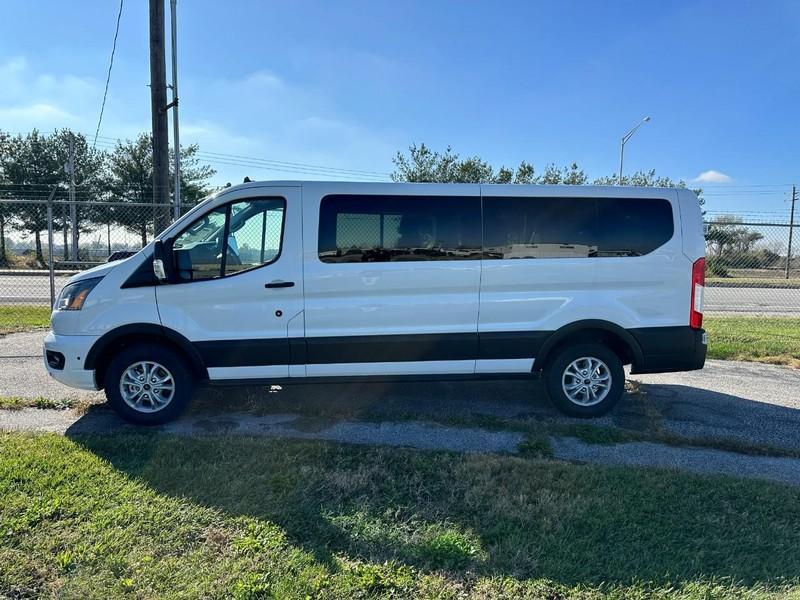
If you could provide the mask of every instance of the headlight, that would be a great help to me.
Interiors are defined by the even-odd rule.
[[[81,310],[84,303],[88,295],[95,286],[101,281],[102,277],[96,277],[82,280],[65,286],[60,293],[55,305],[55,310]]]

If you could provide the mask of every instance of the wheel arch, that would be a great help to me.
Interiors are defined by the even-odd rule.
[[[208,372],[200,354],[190,341],[178,332],[157,324],[147,323],[125,325],[106,332],[96,341],[87,354],[84,363],[84,369],[96,369],[96,382],[102,387],[106,370],[115,352],[122,348],[138,342],[155,342],[170,347],[184,357],[193,373],[201,379],[208,379]]]
[[[547,363],[559,348],[567,344],[585,342],[600,342],[610,347],[622,360],[624,364],[643,365],[643,355],[640,345],[632,334],[617,324],[602,320],[581,320],[566,325],[560,328],[547,337],[536,355],[533,368],[533,372],[541,372]]]

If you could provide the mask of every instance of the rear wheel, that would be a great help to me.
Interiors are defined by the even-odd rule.
[[[594,342],[565,347],[556,354],[545,369],[544,376],[546,388],[552,401],[559,410],[570,416],[588,418],[604,415],[618,402],[624,390],[624,372],[622,362],[616,354],[605,346]]]
[[[126,347],[113,358],[106,372],[104,385],[107,399],[112,408],[125,420],[139,424],[161,424],[178,417],[190,400],[194,388],[191,374],[183,358],[171,349],[147,343]]]

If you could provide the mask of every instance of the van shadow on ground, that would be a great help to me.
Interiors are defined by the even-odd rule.
[[[489,455],[469,455],[240,436],[173,436],[145,430],[126,430],[120,435],[97,435],[97,418],[111,426],[113,418],[102,408],[90,411],[70,428],[67,435],[123,472],[148,484],[157,492],[216,508],[232,516],[246,515],[278,524],[293,542],[335,570],[337,554],[374,561],[395,561],[427,570],[448,570],[462,577],[473,574],[549,578],[568,585],[643,580],[657,584],[727,578],[749,585],[774,583],[800,574],[800,554],[786,550],[800,544],[800,499],[796,490],[755,481],[730,481],[720,486],[716,479],[683,476],[664,470],[602,469],[534,459]],[[533,382],[471,382],[425,384],[302,385],[270,393],[266,390],[207,390],[190,415],[224,415],[233,409],[299,414],[325,420],[415,418],[436,419],[458,416],[480,422],[488,415],[527,422],[556,416]],[[799,411],[706,391],[695,404],[693,387],[649,385],[641,398],[625,398],[609,419],[622,424],[652,422],[655,408],[665,423],[719,434],[762,421],[764,431],[779,422],[797,424]],[[773,506],[769,522],[752,523],[752,506]]]

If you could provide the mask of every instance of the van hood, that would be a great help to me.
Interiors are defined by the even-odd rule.
[[[98,277],[103,277],[116,268],[130,260],[133,256],[124,259],[102,264],[83,271],[71,277],[68,281],[68,283],[72,283],[83,280]]]

